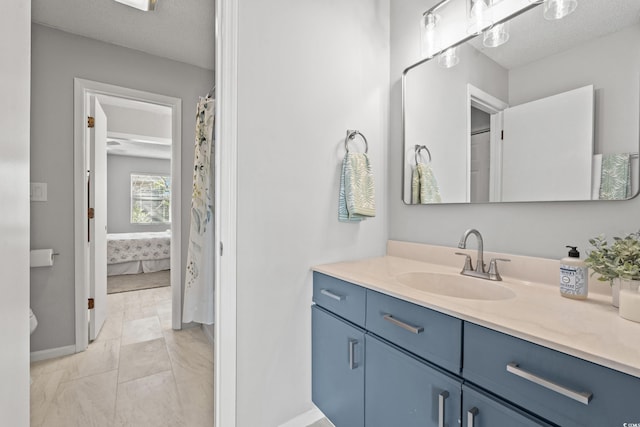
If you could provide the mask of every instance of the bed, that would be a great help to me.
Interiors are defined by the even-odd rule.
[[[122,233],[111,233],[107,234],[107,276],[115,275],[147,273],[170,269],[170,248],[171,236],[170,231],[160,232]]]

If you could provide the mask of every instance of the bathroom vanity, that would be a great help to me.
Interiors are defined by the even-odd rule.
[[[511,256],[512,262],[503,268],[504,281],[495,283],[459,275],[461,259],[454,255],[456,249],[389,241],[387,257],[318,266],[314,268],[312,320],[312,357],[313,401],[337,427],[488,426],[622,426],[626,423],[640,423],[640,349],[637,343],[640,336],[640,325],[620,318],[610,304],[610,295],[594,293],[584,302],[561,298],[557,286],[557,261]],[[476,284],[481,290],[486,282],[488,292],[465,295],[465,286]],[[443,280],[444,288],[420,283]],[[458,277],[465,284],[458,289]]]

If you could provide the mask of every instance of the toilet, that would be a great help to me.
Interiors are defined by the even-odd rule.
[[[31,308],[30,309],[29,313],[30,315],[30,334],[33,334],[34,330],[36,329],[37,325],[38,324],[37,319]]]

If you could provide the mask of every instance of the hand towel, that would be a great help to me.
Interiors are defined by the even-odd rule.
[[[343,161],[340,184],[338,217],[341,222],[352,222],[361,221],[367,218],[375,216],[375,189],[373,175],[368,157],[365,153],[347,153]]]
[[[600,190],[602,175],[602,154],[593,154],[592,173],[592,197],[591,195],[592,200],[599,200],[600,196]]]
[[[622,154],[605,154],[602,158],[602,166],[600,192],[600,200],[623,200],[630,197],[631,182],[630,165],[630,153],[624,153]]]
[[[441,203],[441,198],[437,181],[430,164],[418,163],[414,169],[412,175],[412,203],[417,204]]]

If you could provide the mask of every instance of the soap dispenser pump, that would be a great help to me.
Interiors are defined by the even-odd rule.
[[[580,258],[580,254],[576,246],[565,246],[569,249],[568,256],[560,260],[560,292],[562,296],[574,299],[586,299],[588,292],[588,268],[584,261]]]

